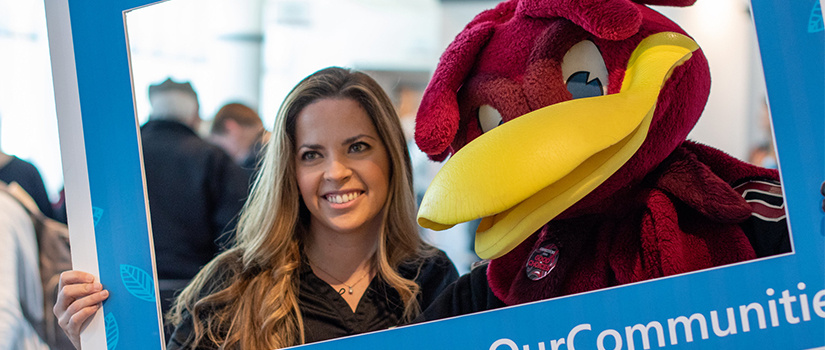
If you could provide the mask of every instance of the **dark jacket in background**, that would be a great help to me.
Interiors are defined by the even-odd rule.
[[[158,279],[190,279],[210,260],[219,252],[219,247],[226,244],[231,237],[226,231],[234,229],[235,220],[247,195],[247,175],[225,152],[203,140],[189,127],[174,121],[154,120],[146,123],[141,129],[141,135],[148,196],[150,206]]]
[[[47,193],[41,176],[37,168],[32,164],[20,159],[13,155],[11,159],[5,166],[0,167],[0,179],[6,183],[17,182],[35,201],[38,207],[43,214],[50,218],[55,219],[55,215]]]

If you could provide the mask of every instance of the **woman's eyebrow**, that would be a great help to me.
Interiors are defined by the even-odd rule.
[[[303,144],[298,147],[299,150],[305,148],[311,149],[312,150],[316,150],[323,149],[323,146],[322,146],[318,144]]]
[[[375,140],[375,138],[369,135],[364,134],[360,134],[346,139],[342,142],[342,145],[346,145],[354,142],[362,138],[367,138]]]

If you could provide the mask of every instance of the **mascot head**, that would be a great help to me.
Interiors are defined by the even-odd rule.
[[[447,48],[424,95],[416,120],[415,143],[435,161],[451,156],[428,189],[419,212],[419,225],[437,230],[481,218],[476,237],[476,252],[483,258],[501,257],[551,220],[609,211],[623,192],[637,184],[683,142],[701,114],[709,94],[710,81],[707,61],[696,43],[679,26],[646,5],[690,6],[694,0],[510,0],[476,16]]]

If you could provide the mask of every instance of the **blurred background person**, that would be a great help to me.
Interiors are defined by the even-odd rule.
[[[778,165],[773,138],[773,133],[770,112],[767,103],[767,99],[763,98],[759,107],[757,119],[755,122],[755,131],[754,136],[756,144],[751,147],[747,160],[749,163],[766,168],[777,169]]]
[[[174,293],[186,286],[190,279],[232,239],[228,232],[233,229],[236,216],[240,210],[247,194],[247,176],[226,152],[202,139],[195,132],[200,122],[198,96],[189,82],[179,83],[167,78],[163,83],[149,86],[149,97],[152,110],[149,119],[141,128],[141,134],[146,182],[150,211],[162,309],[164,313],[169,309]]]
[[[16,349],[27,350],[48,348],[37,333],[38,329],[42,331],[44,316],[43,292],[40,279],[38,249],[33,223],[29,215],[16,199],[15,199],[4,190],[0,190],[0,349]],[[4,189],[6,184],[0,184]]]
[[[223,105],[213,118],[208,140],[223,149],[239,165],[249,174],[250,180],[255,173],[263,145],[269,136],[258,113],[244,104],[235,102]]]
[[[429,159],[426,154],[420,150],[414,141],[415,114],[421,101],[423,87],[399,85],[395,90],[398,100],[396,107],[409,152],[413,171],[413,186],[416,199],[416,206],[420,204],[429,185],[443,164]],[[436,231],[417,226],[421,236],[428,242],[445,251],[455,265],[458,271],[462,275],[470,271],[473,264],[481,260],[474,251],[474,243],[475,231],[481,219],[472,222],[460,223],[443,231]]]

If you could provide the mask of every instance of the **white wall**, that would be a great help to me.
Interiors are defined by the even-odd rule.
[[[699,0],[694,6],[687,8],[675,8],[657,7],[658,10],[679,24],[697,41],[708,59],[712,77],[711,92],[703,115],[688,138],[717,147],[740,159],[746,159],[750,148],[757,138],[754,127],[764,92],[764,79],[754,67],[760,67],[756,48],[755,31],[749,12],[749,3],[743,0]]]
[[[220,107],[229,102],[242,102],[254,108],[258,106],[260,99],[261,53],[261,12],[262,0],[173,0],[127,12],[126,16],[138,116],[141,123],[146,120],[150,112],[147,93],[149,85],[158,83],[170,76],[177,81],[190,81],[198,93],[201,106],[201,119],[211,120]]]
[[[333,65],[349,67],[367,71],[427,71],[433,69],[440,53],[438,42],[438,4],[436,0],[266,0],[264,22],[263,96],[261,113],[266,125],[271,125],[281,101],[299,80],[318,69]],[[392,90],[391,81],[384,89]]]
[[[57,194],[63,182],[51,72],[43,1],[22,1],[0,0],[0,71],[0,143],[0,149],[32,163],[39,169],[52,200],[57,200]]]

